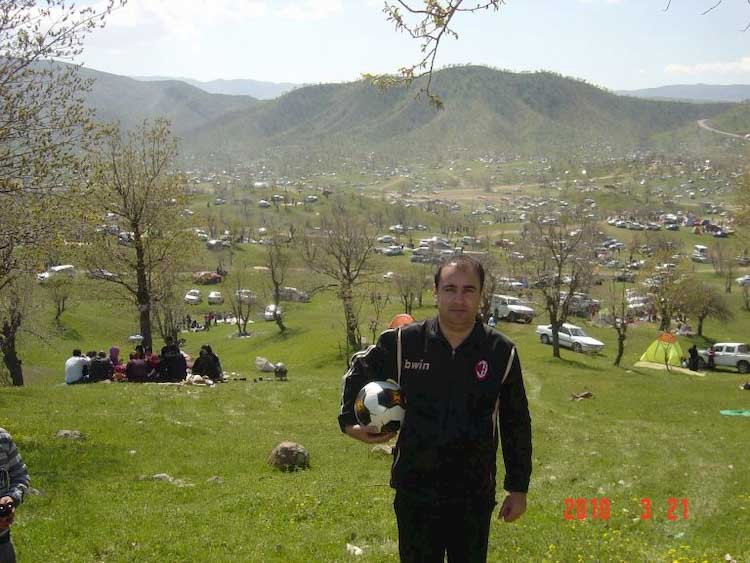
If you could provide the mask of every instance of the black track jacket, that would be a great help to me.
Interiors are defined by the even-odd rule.
[[[463,343],[455,351],[442,334],[436,318],[401,327],[401,366],[400,381],[406,412],[393,455],[391,487],[428,502],[475,501],[494,501],[496,482],[496,451],[500,437],[506,474],[503,487],[510,492],[527,492],[531,473],[531,423],[519,359],[514,345],[497,331],[478,322]],[[349,370],[343,378],[341,410],[338,418],[340,427],[358,424],[352,407],[357,393],[367,382],[387,379],[398,380],[397,357],[398,329],[383,331],[376,345],[354,355]]]

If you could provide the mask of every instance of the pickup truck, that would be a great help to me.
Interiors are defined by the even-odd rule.
[[[750,347],[745,343],[717,343],[713,346],[715,351],[714,362],[715,367],[729,367],[736,368],[739,373],[745,374],[750,372]],[[703,369],[707,367],[709,363],[708,358],[708,350],[698,350],[699,357],[698,364],[699,369]]]
[[[589,352],[594,353],[599,352],[604,348],[604,343],[588,336],[580,327],[567,323],[563,323],[559,330],[558,335],[560,346],[569,348],[576,352]],[[552,329],[551,325],[537,325],[536,332],[543,344],[552,344]]]
[[[534,310],[527,306],[523,305],[520,299],[516,297],[504,295],[493,294],[490,307],[490,312],[498,319],[504,319],[511,322],[520,321],[527,323],[531,322],[535,314]]]

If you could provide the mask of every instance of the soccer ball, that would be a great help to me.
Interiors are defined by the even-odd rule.
[[[375,432],[394,432],[399,429],[405,414],[402,401],[400,386],[393,381],[375,381],[367,384],[359,391],[354,403],[354,411],[359,424]]]

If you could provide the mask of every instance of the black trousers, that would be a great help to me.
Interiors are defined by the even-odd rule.
[[[468,503],[464,502],[433,504],[421,502],[397,490],[394,503],[399,535],[399,549],[401,563],[443,563],[447,553],[448,563],[486,563],[489,529],[495,502],[491,501]]]

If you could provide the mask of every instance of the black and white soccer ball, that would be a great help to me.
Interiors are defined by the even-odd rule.
[[[374,432],[394,432],[398,430],[404,418],[405,412],[400,386],[392,381],[375,381],[367,384],[361,389],[355,400],[354,407],[355,415],[360,425],[367,427]]]

